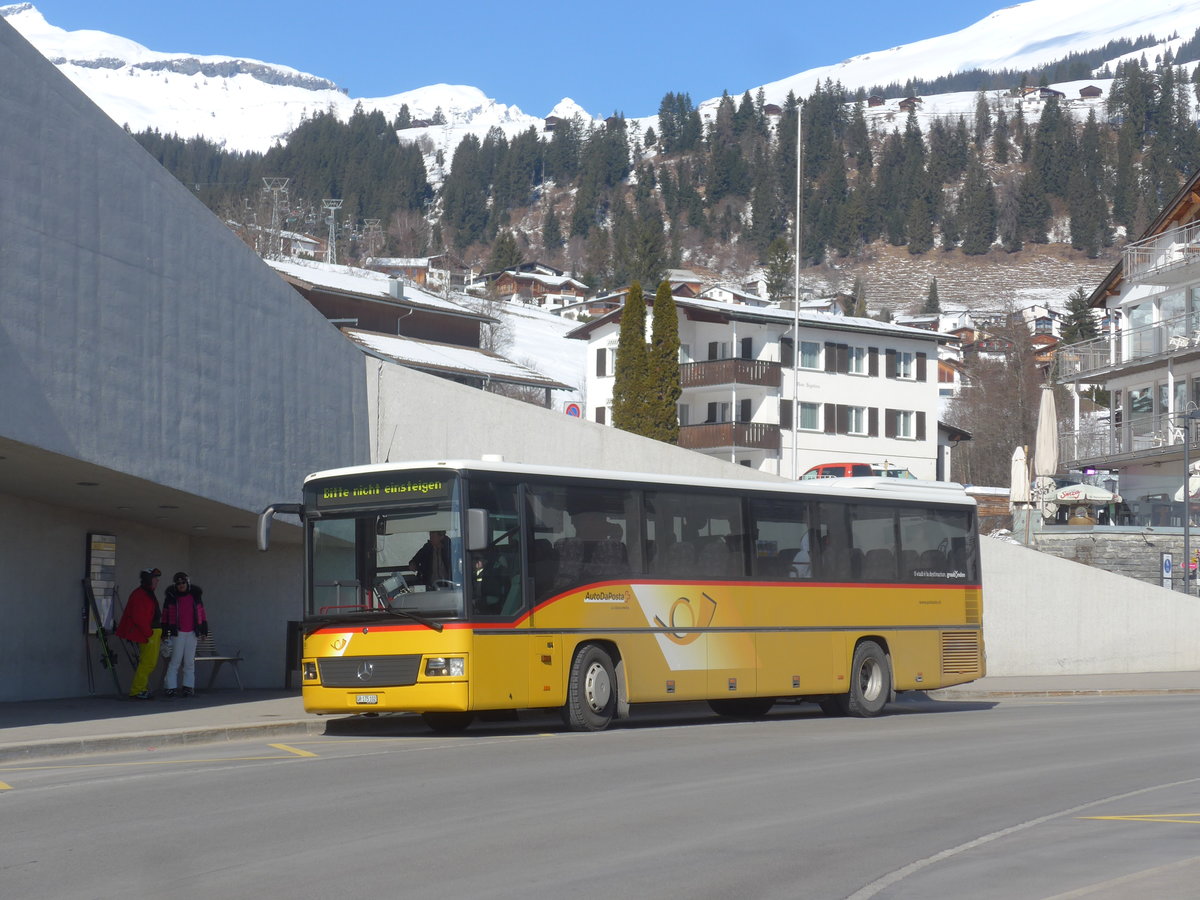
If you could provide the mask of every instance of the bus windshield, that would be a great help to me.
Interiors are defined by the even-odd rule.
[[[408,614],[423,617],[461,617],[463,610],[463,555],[458,480],[441,473],[436,480],[408,479],[428,490],[403,490],[407,485],[369,483],[333,488],[325,483],[315,486],[309,502],[329,508],[318,518],[311,519],[311,579],[307,615],[327,618],[348,616]]]

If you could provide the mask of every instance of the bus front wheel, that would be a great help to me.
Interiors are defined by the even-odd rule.
[[[474,716],[471,712],[426,712],[421,714],[422,719],[431,730],[442,733],[463,731],[473,722]]]
[[[864,641],[855,648],[850,675],[850,691],[840,698],[845,714],[857,717],[873,717],[882,713],[890,697],[891,691],[891,674],[886,655],[882,648],[873,641]]]
[[[615,672],[613,664],[608,654],[598,646],[590,644],[581,648],[575,656],[570,672],[566,703],[563,709],[564,722],[572,731],[600,731],[608,726],[615,714],[617,697]]]

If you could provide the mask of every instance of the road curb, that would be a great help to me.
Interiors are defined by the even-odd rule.
[[[125,751],[137,749],[153,750],[160,747],[209,744],[243,739],[249,737],[284,737],[302,735],[324,734],[327,722],[323,720],[296,720],[276,722],[190,728],[112,735],[63,738],[33,743],[0,746],[0,765],[29,761],[67,757],[88,753]]]
[[[980,691],[941,689],[926,692],[931,699],[944,700],[1012,699],[1021,697],[1044,698],[1078,696],[1119,696],[1200,694],[1200,689],[1182,688],[1166,688],[1162,689],[1077,689],[1055,690],[994,690]]]

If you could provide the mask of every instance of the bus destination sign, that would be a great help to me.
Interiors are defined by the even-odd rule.
[[[443,475],[428,477],[418,473],[399,473],[392,475],[360,476],[327,480],[308,486],[316,508],[323,509],[395,503],[413,500],[442,500],[449,496],[452,483],[450,478]]]

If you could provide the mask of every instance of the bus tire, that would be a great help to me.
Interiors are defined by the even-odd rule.
[[[606,729],[615,715],[617,701],[617,689],[614,666],[608,654],[596,644],[586,644],[578,650],[571,665],[566,702],[563,708],[563,720],[571,731],[598,731]]]
[[[891,695],[891,675],[886,654],[877,642],[867,640],[860,643],[855,650],[850,675],[850,690],[843,698],[845,714],[857,717],[874,717],[882,713]]]
[[[469,712],[423,712],[421,716],[426,725],[433,731],[442,733],[461,732],[470,726],[474,719],[474,714]]]
[[[708,700],[709,707],[717,714],[724,717],[748,719],[754,719],[766,716],[775,703],[775,698],[722,698]]]

